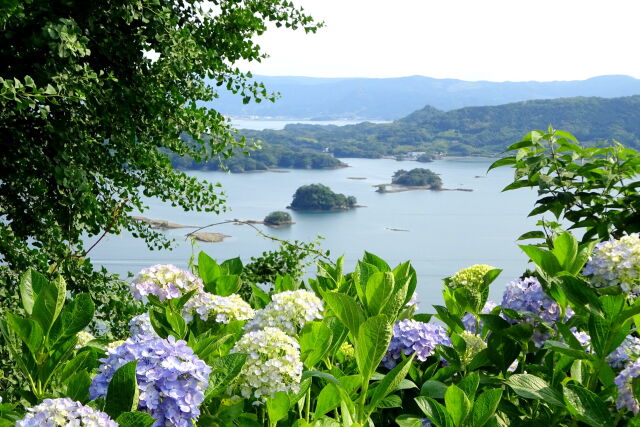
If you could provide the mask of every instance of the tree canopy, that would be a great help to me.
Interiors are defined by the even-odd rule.
[[[440,189],[442,186],[442,181],[439,175],[429,169],[419,168],[415,168],[409,171],[401,169],[395,172],[392,178],[392,183],[408,186],[429,186],[433,189]]]
[[[275,98],[262,85],[248,80],[251,76],[237,68],[238,61],[259,61],[266,56],[252,37],[264,33],[269,25],[315,32],[319,24],[287,0],[225,0],[208,3],[191,0],[125,0],[118,2],[60,0],[43,2],[6,2],[0,14],[3,41],[0,46],[0,130],[3,139],[0,166],[0,262],[13,269],[22,270],[31,265],[55,264],[57,269],[86,255],[81,239],[84,234],[92,242],[105,232],[115,233],[127,229],[153,246],[168,246],[160,235],[130,217],[132,210],[144,210],[146,197],[156,197],[184,208],[217,212],[224,209],[224,198],[214,184],[201,182],[171,167],[170,155],[187,156],[202,162],[217,155],[227,156],[244,141],[237,140],[228,122],[219,112],[201,107],[200,102],[215,100],[219,91],[232,91],[248,102]],[[179,136],[184,132],[191,138],[188,144]]]
[[[330,188],[322,184],[311,184],[299,187],[293,195],[293,199],[290,208],[300,210],[330,210],[349,209],[356,206],[357,202],[355,197],[333,192]]]

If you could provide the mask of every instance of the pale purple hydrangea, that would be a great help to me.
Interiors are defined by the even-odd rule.
[[[618,376],[614,380],[618,390],[617,407],[619,409],[625,408],[637,415],[640,410],[640,405],[638,401],[634,396],[633,391],[633,379],[640,377],[640,361],[635,361],[622,370]]]
[[[634,361],[640,358],[640,339],[634,336],[630,335],[625,338],[625,339],[620,346],[615,349],[612,353],[607,356],[607,361],[612,368],[618,369],[623,367],[630,361]]]
[[[428,418],[424,417],[426,418],[421,418],[420,420],[422,424],[422,427],[432,427],[433,425]]]
[[[466,313],[461,319],[464,326],[466,330],[474,334],[480,333],[477,329],[482,330],[483,323],[478,320],[474,314],[470,313]],[[481,312],[483,314],[489,314],[497,305],[495,302],[488,300],[485,304]],[[476,327],[479,325],[479,328]]]
[[[556,322],[560,321],[561,311],[560,306],[543,291],[542,287],[537,278],[533,277],[526,277],[523,279],[518,279],[511,282],[506,286],[503,296],[501,307],[519,312],[526,322],[535,326],[540,326],[540,319],[548,325],[553,326]],[[541,347],[550,336],[549,332],[536,328],[533,337],[533,341],[537,347]],[[568,306],[565,315],[565,320],[573,316],[573,310]],[[507,321],[511,323],[517,323],[517,321],[506,316],[504,316]]]
[[[393,335],[386,354],[382,360],[382,363],[386,368],[391,369],[397,365],[402,359],[402,354],[407,356],[416,353],[415,360],[424,361],[433,354],[437,345],[451,345],[451,341],[445,330],[442,326],[434,324],[421,322],[410,319],[407,319],[396,322],[393,328]]]
[[[419,304],[418,297],[416,292],[414,292],[412,296],[405,306],[406,309],[412,309],[414,312],[418,310],[419,306]]]
[[[586,352],[590,352],[591,341],[591,337],[586,333],[581,331],[577,331],[577,329],[575,328],[571,328],[571,331],[574,336],[578,341],[582,347],[586,347]]]
[[[297,335],[307,322],[323,318],[322,314],[324,310],[322,301],[312,292],[304,290],[299,290],[295,291],[287,291],[272,295],[272,301],[264,308],[255,312],[255,317],[245,327],[246,330],[253,331],[270,327],[278,328],[290,335]]]
[[[584,276],[590,276],[590,281],[591,285],[597,288],[611,286],[618,286],[627,294],[636,298],[640,293],[640,236],[637,232],[630,235],[624,236],[617,240],[613,239],[605,242],[598,243],[595,247],[592,255],[586,265],[582,273]]]
[[[141,270],[134,278],[130,285],[130,289],[135,299],[140,300],[146,303],[149,295],[155,295],[162,301],[170,299],[179,298],[184,294],[192,290],[199,292],[203,292],[203,285],[202,280],[189,272],[169,264],[158,264]]]
[[[200,414],[199,406],[204,401],[204,392],[208,385],[208,377],[212,369],[196,356],[183,340],[176,340],[170,335],[167,339],[151,338],[140,340],[128,339],[121,345],[108,353],[106,358],[102,359],[98,374],[93,380],[90,390],[91,400],[106,395],[109,382],[117,369],[129,362],[137,360],[136,375],[139,388],[139,410],[150,413],[156,420],[154,427],[169,425],[181,427],[191,426]]]
[[[105,413],[84,405],[79,402],[66,398],[59,398],[55,399],[46,399],[38,405],[32,408],[27,409],[27,412],[23,418],[15,423],[17,427],[55,427],[59,426],[116,427],[119,425],[114,421]]]
[[[248,320],[253,318],[255,314],[253,308],[238,295],[233,294],[226,297],[212,294],[207,292],[199,292],[189,299],[183,310],[183,317],[188,321],[192,321],[195,312],[202,320],[207,321],[211,316],[217,323],[228,323],[234,320]]]
[[[158,336],[151,324],[151,323],[148,311],[131,319],[128,325],[131,337],[137,340],[141,340],[152,338],[158,338]]]

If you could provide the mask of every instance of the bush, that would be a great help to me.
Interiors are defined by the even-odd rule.
[[[286,212],[280,211],[274,211],[267,215],[264,219],[264,223],[268,225],[277,225],[288,224],[292,222],[292,219],[290,214]]]

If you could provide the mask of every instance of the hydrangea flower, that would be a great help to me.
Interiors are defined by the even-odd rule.
[[[617,369],[621,368],[630,361],[635,361],[640,358],[640,339],[634,336],[630,335],[625,338],[625,339],[620,346],[619,346],[611,353],[607,357],[607,361],[611,367]]]
[[[635,361],[622,370],[618,376],[614,380],[618,390],[617,407],[619,409],[626,408],[636,414],[640,411],[640,404],[635,398],[633,392],[633,380],[640,376],[640,361]]]
[[[346,359],[351,359],[355,358],[355,351],[354,347],[349,343],[350,342],[344,341],[339,348],[339,351],[343,354]]]
[[[153,328],[150,321],[149,312],[142,313],[144,314],[136,316],[130,320],[129,324],[128,324],[131,337],[137,340],[143,339],[154,338],[158,338],[157,334]]]
[[[27,409],[27,412],[23,418],[15,423],[17,427],[46,427],[67,426],[108,427],[116,427],[119,425],[109,417],[106,413],[99,411],[67,398],[59,398],[55,399],[46,399],[38,405],[32,408]]]
[[[270,303],[263,309],[256,311],[255,316],[244,328],[250,331],[271,327],[278,328],[290,335],[297,335],[298,331],[303,328],[306,322],[318,319],[322,319],[323,305],[322,301],[312,292],[304,290],[299,290],[295,291],[287,291],[273,295]]]
[[[503,300],[501,306],[504,308],[511,309],[520,313],[526,322],[536,326],[540,324],[538,317],[546,323],[552,325],[561,320],[560,306],[548,296],[544,292],[537,278],[533,277],[528,277],[513,281],[508,284],[503,294]],[[533,336],[533,341],[537,347],[541,347],[549,337],[549,333],[536,329]],[[564,320],[570,317],[574,314],[571,308],[567,307]],[[516,321],[505,316],[506,320],[512,323],[517,323]]]
[[[131,361],[137,360],[136,375],[139,388],[139,410],[148,412],[157,420],[154,427],[169,425],[181,427],[192,426],[192,420],[196,420],[200,414],[199,406],[203,401],[211,368],[195,355],[182,339],[177,341],[170,335],[168,339],[152,338],[137,340],[129,339],[115,349],[108,352],[107,357],[100,360],[99,374],[95,376],[89,391],[91,400],[106,395],[109,382],[118,368]]]
[[[417,294],[415,291],[412,296],[405,306],[406,309],[413,309],[415,313],[418,309],[419,307],[419,303],[418,299]]]
[[[463,363],[469,363],[481,351],[487,348],[487,344],[480,336],[468,331],[463,331],[460,335],[466,344],[466,349],[464,354],[462,358]]]
[[[461,319],[464,326],[466,330],[474,334],[478,332],[477,327],[479,324],[479,329],[482,330],[482,321],[478,322],[478,321],[475,315],[471,313],[466,313]],[[488,300],[485,304],[481,312],[483,314],[489,314],[497,305],[495,302]]]
[[[391,369],[397,365],[402,359],[402,354],[409,356],[415,352],[417,360],[424,361],[433,354],[437,345],[446,345],[450,346],[451,342],[444,328],[439,325],[421,322],[410,319],[397,321],[393,328],[393,335],[386,354],[382,360],[382,363],[386,368]]]
[[[453,288],[466,287],[477,287],[482,285],[484,276],[485,274],[494,269],[494,267],[488,265],[478,264],[463,269],[457,272],[450,278],[449,287]]]
[[[95,339],[94,335],[88,332],[84,331],[81,331],[77,333],[77,343],[75,349],[79,349],[85,346],[91,341]]]
[[[158,264],[141,270],[134,278],[130,286],[130,289],[135,299],[140,300],[146,303],[148,299],[148,295],[155,295],[162,301],[169,299],[179,298],[184,294],[192,290],[203,291],[203,284],[201,279],[196,277],[192,274],[173,265],[166,265]]]
[[[617,240],[613,239],[605,242],[598,243],[594,249],[593,253],[586,265],[582,273],[584,276],[590,276],[590,281],[593,287],[619,286],[627,294],[632,294],[632,296],[636,296],[640,294],[640,236],[637,232],[630,235],[624,236]]]
[[[577,329],[575,328],[571,328],[571,331],[574,336],[578,341],[582,347],[586,347],[586,352],[590,352],[591,341],[591,337],[586,333],[581,331],[577,331]]]
[[[234,320],[248,320],[253,318],[255,314],[253,308],[238,295],[234,294],[226,297],[216,295],[206,292],[201,292],[194,295],[187,303],[184,308],[183,317],[188,321],[192,320],[194,312],[198,314],[201,319],[205,321],[211,316],[219,323],[228,323]]]
[[[271,396],[278,391],[298,393],[303,366],[300,360],[300,348],[298,342],[278,328],[266,327],[263,329],[246,333],[234,346],[230,353],[244,353],[248,355],[247,359],[235,383],[239,388],[243,397],[247,398],[252,396],[259,400]]]

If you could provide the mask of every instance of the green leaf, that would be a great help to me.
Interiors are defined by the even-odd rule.
[[[36,360],[40,349],[44,342],[44,333],[38,323],[31,319],[26,319],[16,316],[11,313],[6,313],[6,320],[9,327],[27,346]]]
[[[121,427],[149,427],[153,425],[156,421],[152,416],[147,413],[136,411],[132,412],[125,412],[120,415],[116,420],[117,424]]]
[[[460,389],[464,391],[467,396],[472,401],[474,397],[480,382],[480,375],[476,372],[472,372],[463,378],[457,385]]]
[[[198,256],[198,272],[201,279],[202,279],[205,286],[213,284],[216,278],[221,275],[221,271],[220,267],[215,260],[205,253],[201,251]]]
[[[418,406],[429,419],[436,427],[450,427],[454,426],[453,421],[446,408],[436,401],[434,399],[422,396],[419,396],[414,399]]]
[[[373,265],[381,272],[387,272],[391,271],[390,266],[381,258],[371,253],[365,251],[365,253],[362,260],[366,263]]]
[[[114,374],[109,384],[106,397],[104,411],[113,419],[117,419],[121,413],[133,411],[138,407],[138,395],[139,391],[136,376],[136,370],[137,360],[133,360],[120,367]]]
[[[364,381],[368,381],[372,374],[379,365],[387,350],[392,334],[392,327],[386,315],[377,315],[366,320],[361,326],[358,332],[355,348],[357,365],[363,377]]]
[[[325,302],[336,316],[349,330],[354,337],[357,337],[360,326],[365,321],[365,315],[363,310],[353,297],[345,294],[334,292],[323,292],[323,298]]]
[[[395,420],[396,424],[400,427],[422,427],[423,425],[422,419],[418,417],[411,415],[399,415]]]
[[[84,293],[78,295],[69,303],[65,306],[61,313],[61,317],[63,333],[64,336],[71,336],[76,334],[88,326],[93,318],[95,310],[95,306],[90,296]]]
[[[301,359],[308,370],[315,366],[318,362],[322,360],[331,348],[332,339],[333,335],[331,329],[321,322],[308,322],[299,338]]]
[[[570,347],[564,343],[552,340],[547,340],[544,344],[544,348],[550,349],[558,353],[563,354],[572,358],[573,359],[592,359],[585,351],[576,349]]]
[[[550,276],[554,276],[563,269],[553,253],[540,248],[536,246],[526,245],[518,245],[540,269],[541,271]]]
[[[35,300],[31,317],[39,323],[45,335],[48,333],[61,311],[63,307],[66,295],[66,285],[62,278],[60,277],[50,282],[44,283]]]
[[[440,399],[444,398],[446,391],[448,386],[440,381],[429,380],[424,382],[421,388],[420,395],[422,396],[436,398]]]
[[[334,409],[338,407],[341,401],[341,396],[339,391],[337,387],[333,384],[329,383],[321,390],[317,398],[317,402],[315,411],[313,419],[318,420],[322,416]]]
[[[405,378],[410,368],[415,354],[413,354],[404,360],[396,366],[388,373],[385,376],[377,385],[373,392],[369,403],[366,409],[367,414],[373,413],[380,402],[391,393],[396,390],[401,381]]]
[[[92,381],[91,377],[87,371],[78,371],[66,379],[64,382],[66,386],[66,392],[65,396],[84,404],[89,401],[89,388],[91,385]]]
[[[488,172],[495,168],[508,165],[513,165],[517,162],[516,161],[515,157],[511,156],[509,157],[505,157],[498,160],[492,163],[489,167],[487,171]]]
[[[497,409],[502,396],[502,389],[491,389],[485,391],[478,396],[473,405],[472,418],[472,423],[473,427],[481,427],[487,423],[487,422],[493,415]]]
[[[543,231],[530,231],[523,234],[516,239],[516,240],[521,241],[519,240],[538,239],[545,239],[546,237]]]
[[[505,383],[511,387],[515,393],[524,398],[531,399],[541,400],[553,406],[564,407],[562,392],[559,391],[550,387],[544,380],[534,375],[528,374],[514,374]]]
[[[222,271],[229,275],[240,275],[243,271],[243,264],[240,258],[238,257],[226,260],[220,264]]]
[[[560,286],[567,298],[572,304],[573,307],[579,310],[583,307],[593,312],[600,313],[602,312],[602,304],[597,295],[588,283],[576,277],[567,275],[562,275],[557,278]]]
[[[35,300],[42,288],[46,286],[48,282],[46,278],[35,270],[29,269],[22,277],[19,285],[22,305],[25,311],[28,315],[32,315],[33,308]]]
[[[596,394],[580,386],[571,384],[564,387],[564,396],[568,411],[579,420],[591,426],[606,427],[614,425],[611,418],[611,414],[601,398]]]
[[[233,353],[211,360],[210,365],[212,371],[209,377],[209,382],[208,387],[205,393],[205,401],[207,401],[214,397],[216,397],[223,393],[240,373],[247,359],[247,355],[240,353]]]
[[[239,275],[226,275],[218,277],[215,281],[216,294],[225,297],[238,292],[240,288],[242,283]]]
[[[367,310],[370,315],[374,315],[379,314],[381,310],[388,300],[394,289],[394,277],[392,272],[380,272],[372,275],[369,278],[366,285],[366,300]]]
[[[177,339],[185,339],[188,329],[186,322],[182,316],[182,314],[173,310],[169,307],[166,307],[165,312],[165,318],[172,330],[175,334]]]
[[[553,242],[554,246],[552,252],[562,267],[566,271],[570,271],[576,258],[578,249],[578,243],[574,237],[568,232],[562,232]]]
[[[276,422],[286,417],[290,406],[289,397],[287,393],[282,391],[278,391],[271,397],[267,398],[266,402],[266,406],[268,415],[271,422]]]
[[[464,423],[471,410],[471,403],[464,391],[455,385],[450,385],[445,394],[445,406],[455,426],[462,426]]]

